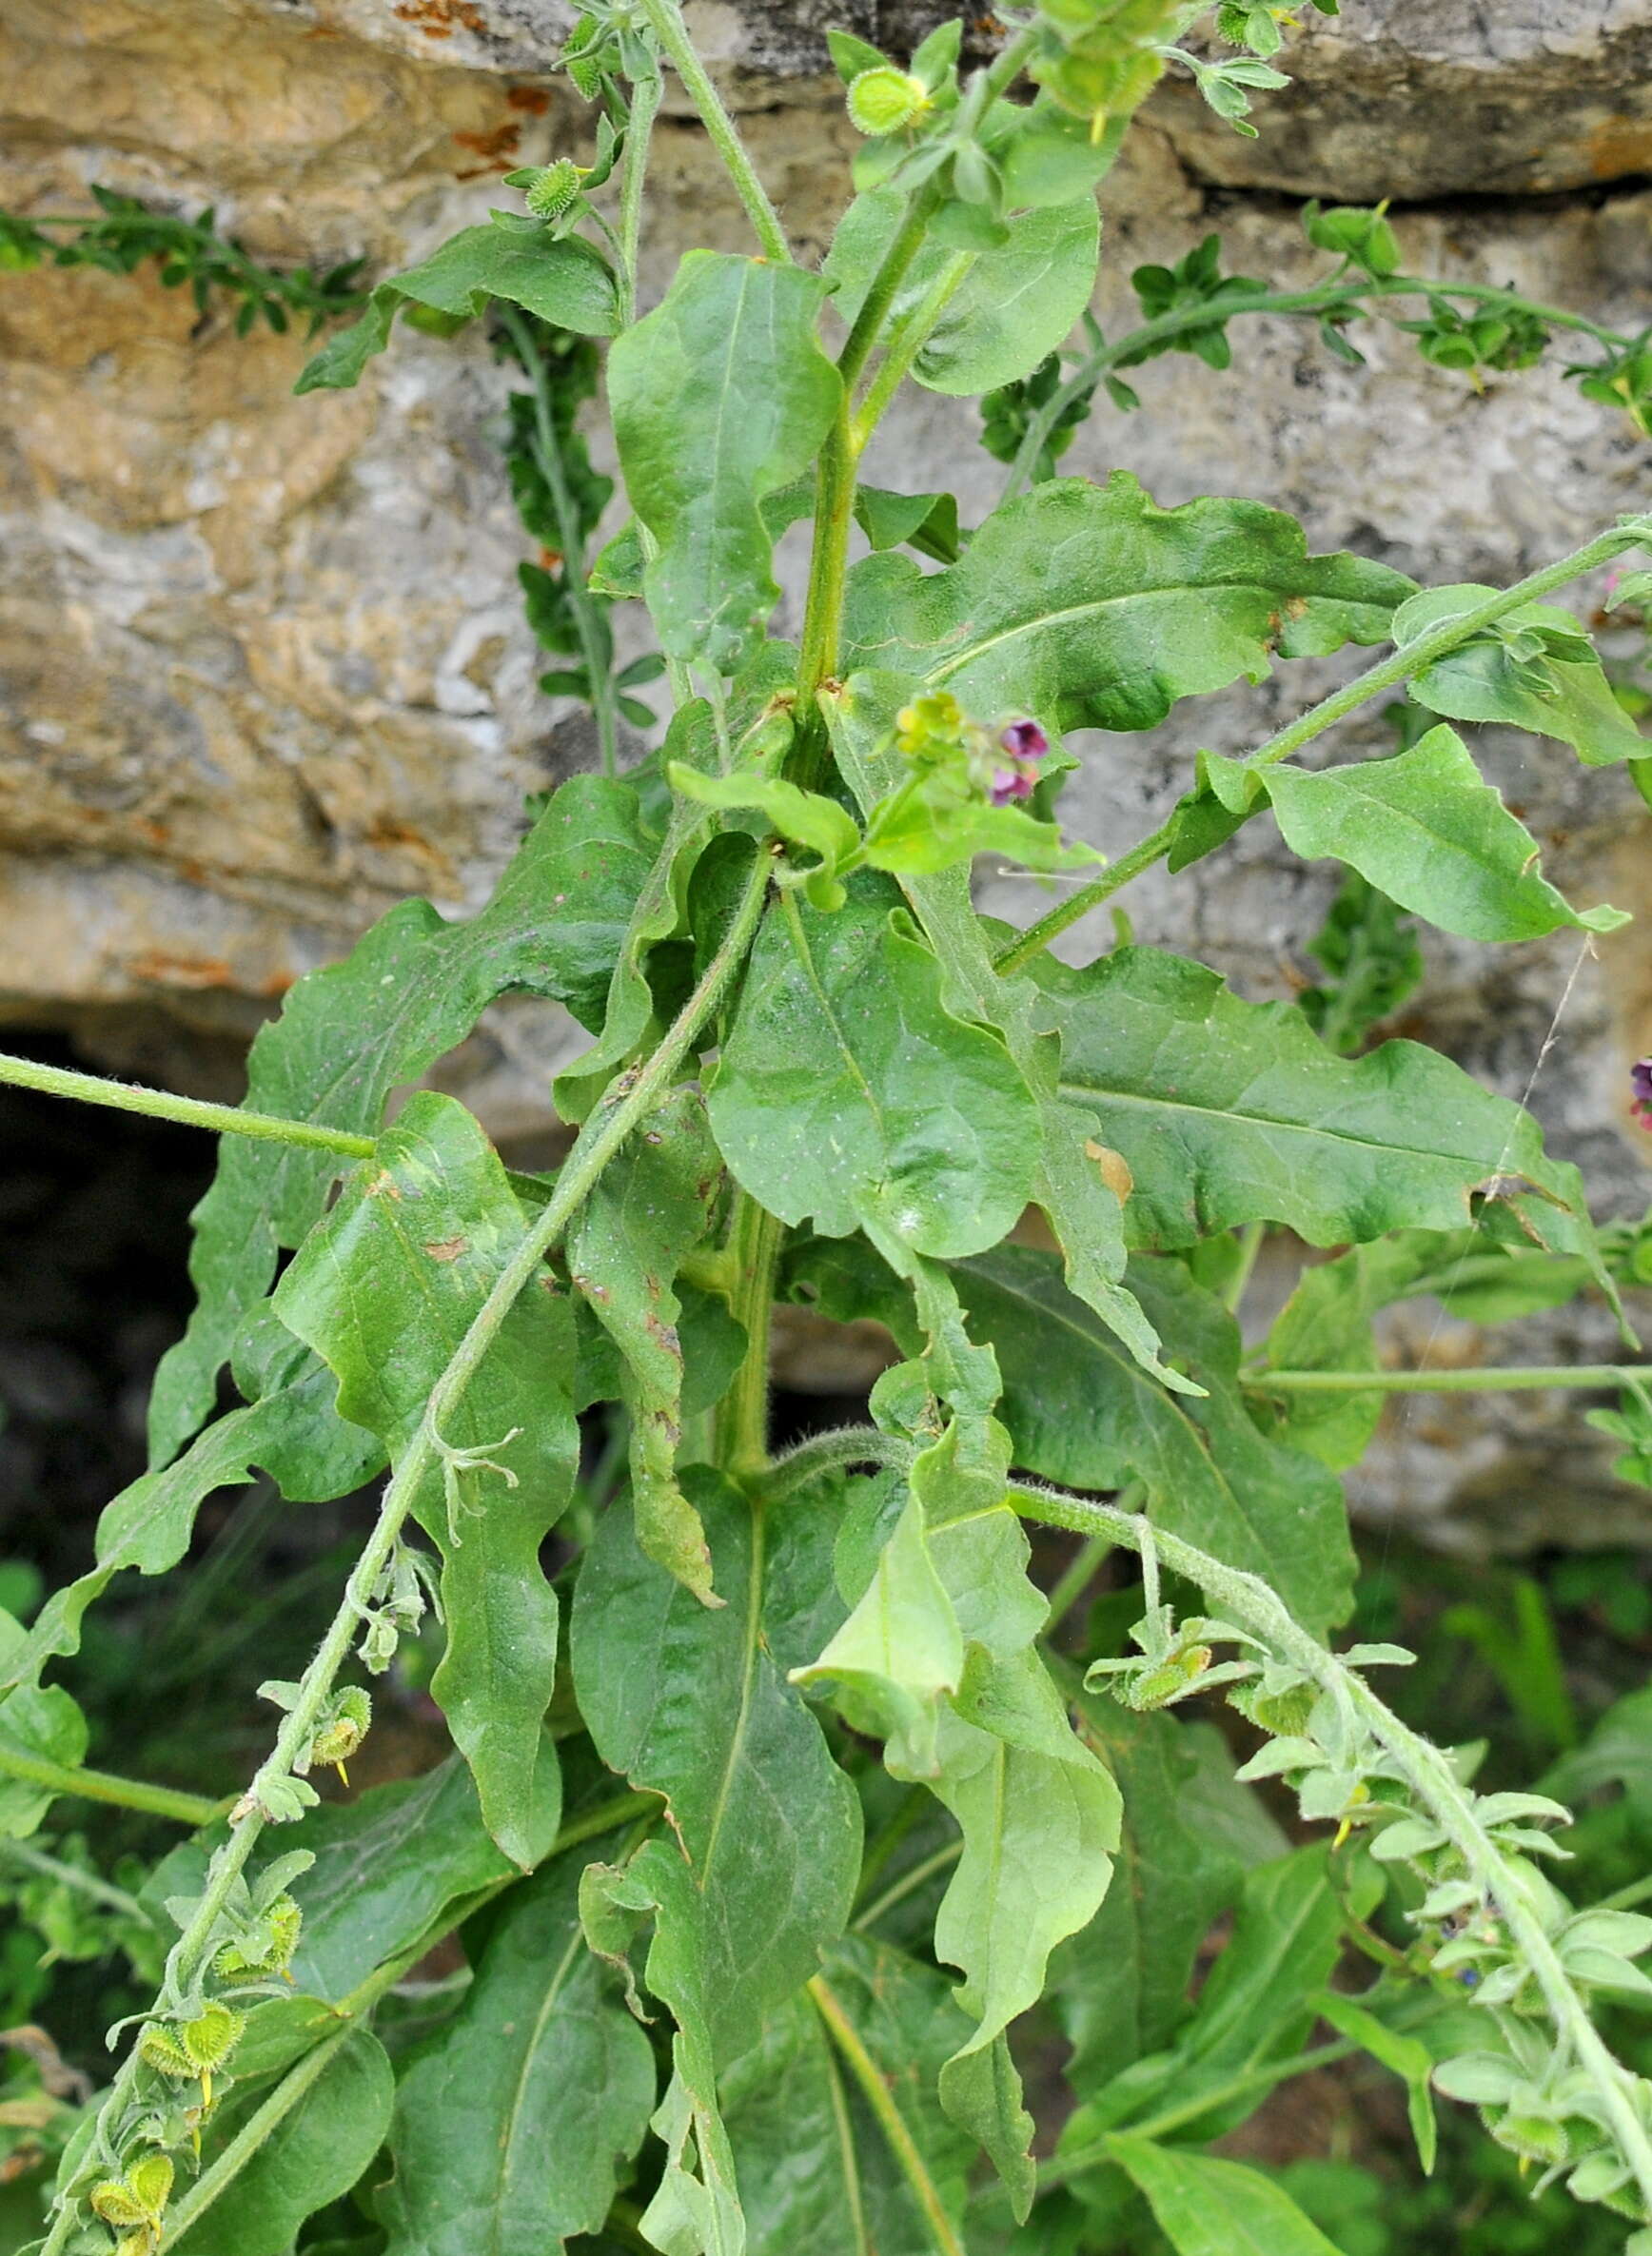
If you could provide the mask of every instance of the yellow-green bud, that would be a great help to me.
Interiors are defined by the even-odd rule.
[[[930,92],[922,80],[891,65],[870,67],[856,76],[848,88],[847,104],[851,123],[864,135],[879,136],[896,132],[913,123],[930,108]]]
[[[570,207],[579,194],[584,174],[581,168],[568,159],[560,159],[541,170],[524,194],[527,209],[538,217],[552,220],[561,217]]]

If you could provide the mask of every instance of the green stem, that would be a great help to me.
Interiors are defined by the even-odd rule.
[[[852,1932],[863,1932],[871,1929],[876,1921],[936,1873],[957,1861],[962,1854],[963,1842],[959,1839],[948,1843],[903,1872],[874,1902],[852,1920]]]
[[[745,1330],[748,1344],[742,1363],[716,1415],[714,1447],[716,1461],[738,1480],[760,1475],[768,1465],[769,1383],[772,1324],[776,1276],[783,1237],[783,1225],[742,1190],[737,1193],[728,1244],[733,1281],[729,1297],[731,1312]]]
[[[147,1925],[150,1924],[148,1914],[135,1897],[93,1873],[88,1873],[24,1841],[0,1838],[0,1862],[8,1861],[59,1884],[113,1912]]]
[[[724,165],[767,259],[782,265],[794,263],[779,218],[754,167],[738,130],[687,33],[677,0],[639,0],[647,20],[677,71]]]
[[[372,1156],[375,1140],[308,1122],[293,1121],[165,1092],[7,1054],[0,1054],[0,1082],[42,1092],[220,1132],[331,1151],[353,1159]]]
[[[993,958],[994,969],[1003,976],[1014,972],[1072,925],[1159,861],[1169,852],[1174,830],[1173,817],[1112,864],[1101,876],[1078,891],[1004,946]]]
[[[922,2211],[939,2256],[964,2256],[963,2248],[916,2145],[883,2075],[833,1991],[818,1974],[807,1983],[808,1991],[843,2060],[867,2101]]]
[[[1642,2197],[1652,2205],[1652,2134],[1641,2117],[1637,2079],[1615,2058],[1599,2034],[1544,1924],[1548,1910],[1519,1865],[1505,1854],[1487,1832],[1446,1755],[1400,1722],[1361,1677],[1302,1628],[1267,1583],[1254,1575],[1231,1568],[1143,1518],[1110,1505],[1021,1482],[1010,1483],[1007,1501],[1022,1516],[1086,1534],[1105,1533],[1198,1584],[1219,1614],[1254,1633],[1276,1655],[1361,1718],[1414,1796],[1464,1857],[1475,1883],[1496,1904],[1515,1949],[1542,1993],[1553,2027],[1589,2080]]]
[[[885,1461],[887,1438],[874,1427],[854,1427],[815,1436],[787,1452],[766,1472],[762,1489],[767,1501],[779,1503],[814,1481],[824,1472]]]
[[[1528,310],[1551,325],[1587,335],[1615,350],[1625,350],[1634,340],[1566,310],[1524,299],[1516,291],[1467,283],[1437,283],[1409,278],[1345,279],[1296,292],[1260,291],[1177,309],[1140,325],[1086,356],[1032,418],[1006,481],[1001,500],[1009,500],[1030,481],[1040,451],[1062,414],[1079,396],[1111,371],[1130,363],[1146,348],[1163,344],[1237,315],[1308,316],[1328,312],[1361,299],[1414,296],[1458,298],[1490,308]]]
[[[759,851],[745,891],[717,951],[676,1021],[639,1073],[620,1076],[583,1126],[555,1183],[549,1201],[503,1268],[433,1390],[423,1417],[391,1475],[374,1528],[349,1578],[344,1601],[304,1677],[273,1748],[237,1808],[229,1836],[214,1856],[195,1913],[168,1957],[165,1993],[174,1995],[188,1987],[212,1946],[218,1919],[267,1821],[263,1812],[272,1789],[285,1782],[307,1744],[415,1500],[447,1448],[440,1428],[468,1386],[510,1309],[619,1148],[647,1115],[678,1070],[750,948],[767,892],[772,857]],[[110,2126],[121,2118],[136,2081],[136,2050],[128,2053],[98,2115],[96,2139],[107,2145]],[[75,2228],[77,2203],[61,2204],[40,2256],[57,2256]]]
[[[1247,1391],[1261,1393],[1279,1391],[1303,1393],[1414,1392],[1442,1393],[1504,1392],[1547,1389],[1607,1388],[1652,1379],[1652,1365],[1601,1365],[1502,1367],[1453,1367],[1431,1370],[1300,1370],[1258,1371],[1244,1381]]]
[[[865,447],[946,306],[974,266],[978,253],[957,252],[950,259],[926,295],[892,334],[880,363],[853,420],[852,438],[857,455]]]
[[[354,2031],[348,2027],[320,2043],[291,2069],[199,2178],[169,2207],[156,2250],[172,2247],[213,2204],[295,2107],[305,2097]]]
[[[61,1795],[72,1796],[164,1817],[195,1829],[210,1823],[224,1815],[228,1804],[176,1790],[85,1768],[67,1766],[33,1755],[0,1738],[0,1774]]]
[[[643,197],[652,133],[663,91],[663,78],[658,73],[633,83],[620,175],[620,231],[621,253],[621,326],[630,326],[637,319],[638,278]]]
[[[1648,1875],[1610,1894],[1588,1908],[1595,1910],[1629,1910],[1652,1898],[1652,1875]]]
[[[1253,769],[1281,761],[1386,689],[1417,675],[1509,613],[1554,591],[1599,565],[1652,539],[1652,519],[1625,516],[1610,531],[1403,645],[1267,739],[1246,761]],[[1007,946],[993,961],[1002,974],[1015,971],[1070,926],[1166,855],[1175,834],[1174,815],[1090,885],[1080,889]]]
[[[597,725],[600,774],[613,777],[618,765],[618,722],[610,643],[587,581],[583,532],[557,435],[548,370],[526,315],[503,300],[495,301],[501,321],[513,343],[531,387],[534,406],[533,454],[550,495],[561,553],[562,580],[572,611]]]

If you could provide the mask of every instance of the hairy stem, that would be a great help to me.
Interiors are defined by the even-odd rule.
[[[956,1862],[962,1854],[962,1838],[950,1842],[907,1869],[866,1909],[856,1915],[851,1924],[853,1932],[868,1932],[880,1918],[931,1878]]]
[[[781,265],[794,263],[779,218],[757,173],[738,132],[686,30],[677,0],[641,0],[642,10],[662,49],[669,57],[726,169],[767,258]]]
[[[920,2207],[939,2256],[964,2256],[964,2251],[918,2148],[883,2075],[836,1995],[822,1976],[814,1976],[807,1985],[808,1991],[830,2035],[873,2112]]]
[[[548,372],[527,316],[503,300],[496,302],[498,312],[531,385],[534,407],[533,454],[551,498],[561,553],[562,574],[587,677],[598,732],[600,773],[607,777],[617,774],[618,718],[609,643],[587,580],[584,538],[556,429]]]
[[[768,1464],[769,1373],[776,1275],[784,1233],[783,1225],[742,1190],[737,1193],[728,1244],[732,1280],[729,1298],[731,1312],[746,1332],[747,1347],[738,1371],[716,1412],[714,1450],[717,1463],[738,1480],[760,1475]]]
[[[678,1069],[748,950],[761,913],[773,861],[760,852],[728,932],[677,1020],[639,1073],[620,1076],[583,1126],[544,1207],[498,1278],[433,1390],[425,1414],[387,1483],[377,1522],[349,1578],[344,1601],[307,1670],[273,1747],[238,1808],[230,1834],[213,1857],[198,1907],[168,1958],[165,1988],[170,1996],[187,1988],[212,1946],[217,1921],[267,1821],[263,1812],[274,1789],[292,1776],[353,1642],[362,1618],[415,1501],[444,1447],[440,1429],[473,1378],[506,1315],[617,1151],[650,1111]],[[137,2078],[136,2050],[128,2054],[100,2111],[94,2145],[108,2151],[110,2127],[120,2120]],[[58,2208],[40,2256],[58,2256],[75,2228],[78,2204],[66,2199]]]
[[[170,2206],[156,2247],[158,2252],[175,2246],[187,2230],[208,2209],[293,2109],[305,2098],[354,2032],[348,2026],[308,2051],[283,2078],[203,2174]]]
[[[201,1128],[334,1152],[353,1160],[372,1156],[375,1140],[312,1123],[294,1121],[182,1096],[0,1053],[0,1082]]]
[[[1566,310],[1527,300],[1515,291],[1469,283],[1439,283],[1419,279],[1347,277],[1299,291],[1264,290],[1179,308],[1144,324],[1085,356],[1032,418],[1007,478],[1001,500],[1009,500],[1030,481],[1039,455],[1052,429],[1070,405],[1110,371],[1131,364],[1144,348],[1164,344],[1238,315],[1314,316],[1352,305],[1359,300],[1411,297],[1456,298],[1489,309],[1530,311],[1551,326],[1587,335],[1614,350],[1626,350],[1635,341]]]
[[[853,420],[852,438],[857,454],[863,450],[945,309],[973,268],[979,253],[958,251],[949,260],[922,300],[891,334],[884,355]]]
[[[633,83],[620,175],[620,233],[621,255],[621,326],[630,326],[637,319],[638,279],[644,188],[653,129],[663,91],[662,78],[658,73]]]
[[[125,1891],[25,1841],[7,1838],[0,1841],[0,1865],[8,1862],[44,1878],[48,1878],[107,1909],[148,1925],[148,1914],[137,1899]]]
[[[1525,1875],[1489,1835],[1446,1756],[1396,1717],[1361,1677],[1301,1627],[1270,1588],[1257,1576],[1231,1568],[1136,1514],[1028,1483],[1013,1482],[1007,1501],[1021,1516],[1087,1534],[1103,1533],[1139,1552],[1150,1546],[1161,1563],[1196,1583],[1223,1616],[1261,1638],[1268,1648],[1361,1717],[1414,1795],[1465,1860],[1475,1882],[1497,1906],[1521,1958],[1537,1982],[1556,2031],[1594,2085],[1620,2148],[1645,2200],[1652,2206],[1652,2136],[1640,2117],[1635,2078],[1607,2049],[1561,1960]]]
[[[52,1794],[75,1797],[164,1817],[196,1829],[223,1815],[227,1805],[185,1792],[88,1769],[64,1765],[34,1755],[0,1737],[0,1774],[38,1787]]]
[[[1401,1370],[1297,1370],[1259,1371],[1245,1378],[1246,1391],[1264,1393],[1278,1391],[1305,1393],[1372,1392],[1501,1392],[1549,1389],[1604,1388],[1652,1380],[1652,1365],[1580,1365],[1572,1366],[1479,1367]]]
[[[889,1461],[889,1439],[875,1427],[852,1427],[818,1435],[790,1450],[770,1468],[763,1481],[764,1496],[770,1502],[783,1501],[827,1471]]]
[[[1553,592],[1585,573],[1652,540],[1652,519],[1627,516],[1597,539],[1403,645],[1269,737],[1248,757],[1247,766],[1264,767],[1283,760],[1382,692],[1422,672],[1508,614]],[[1094,881],[1076,892],[1006,946],[994,960],[999,972],[1013,972],[1071,926],[1168,853],[1175,833],[1174,814]]]

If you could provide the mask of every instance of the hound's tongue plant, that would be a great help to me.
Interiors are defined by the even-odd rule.
[[[565,62],[597,121],[595,158],[514,176],[521,201],[377,287],[300,388],[354,384],[403,309],[442,330],[482,321],[526,383],[510,422],[518,497],[548,559],[524,571],[532,618],[599,717],[607,771],[561,785],[469,924],[409,900],[294,991],[257,1043],[238,1112],[15,1064],[9,1076],[221,1131],[220,1173],[195,1217],[196,1313],[155,1388],[152,1469],[103,1515],[95,1565],[0,1644],[0,1794],[14,1834],[74,1789],[206,1824],[152,1884],[173,1937],[158,1991],[63,2160],[45,2250],[279,2256],[330,2203],[329,2247],[434,2256],[645,2245],[671,2256],[1147,2246],[1144,2202],[1176,2250],[1329,2248],[1276,2178],[1204,2150],[1299,2064],[1316,2017],[1403,2078],[1425,2168],[1437,2090],[1467,2103],[1533,2172],[1644,2227],[1652,2201],[1652,2089],[1607,2049],[1591,2006],[1644,1996],[1652,1920],[1567,1899],[1561,1805],[1536,1793],[1478,1794],[1471,1760],[1417,1737],[1367,1680],[1402,1650],[1339,1644],[1354,1565],[1339,1479],[1374,1425],[1377,1308],[1495,1267],[1502,1310],[1615,1291],[1641,1246],[1597,1241],[1577,1171],[1546,1155],[1532,1119],[1428,1050],[1368,1035],[1418,974],[1414,919],[1485,943],[1612,929],[1616,911],[1563,897],[1452,720],[1538,730],[1548,759],[1642,756],[1583,629],[1547,598],[1652,538],[1631,519],[1513,587],[1421,590],[1386,563],[1313,552],[1288,517],[1236,498],[1162,508],[1124,471],[1103,485],[1047,475],[1099,383],[1172,348],[1224,364],[1239,312],[1309,315],[1346,356],[1349,324],[1409,298],[1436,361],[1494,362],[1581,318],[1405,272],[1382,214],[1309,211],[1327,278],[1288,297],[1221,272],[1213,245],[1140,277],[1146,326],[1056,360],[1095,282],[1097,194],[1132,113],[1164,71],[1186,72],[1239,128],[1294,27],[1274,6],[1042,0],[974,63],[954,22],[899,58],[833,34],[860,152],[825,270],[800,266],[673,0],[606,0],[580,19]],[[77,1766],[86,1732],[57,1675],[110,1579],[176,1565],[204,1497],[258,1468],[298,1507],[385,1477],[378,1512],[320,1648],[269,1684],[271,1748],[226,1814]],[[1046,945],[1157,860],[1178,870],[1270,816],[1291,849],[1347,871],[1311,1009],[1246,1003],[1195,962],[1125,944],[1074,967]],[[1058,813],[1066,774],[1174,706],[1356,645],[1382,654],[1241,760],[1203,757],[1150,838],[1074,839]],[[575,1137],[554,1175],[512,1175],[462,1104],[416,1085],[507,991],[559,1000],[595,1037],[557,1094]],[[754,227],[753,254],[696,249],[639,319],[635,260],[664,73],[696,104]],[[863,449],[902,383],[990,399],[988,442],[1014,461],[1011,499],[967,529],[951,497],[863,485]],[[867,1424],[771,1454],[769,1335],[782,1302],[894,1335]],[[446,1640],[431,1687],[455,1750],[428,1777],[335,1801],[401,1643],[435,1615]],[[474,1980],[415,2049],[387,2053],[375,2011],[432,1942],[463,1928]],[[1060,2147],[1035,2167],[1013,2028],[1042,1999],[1072,2042]],[[1269,1226],[1327,1250],[1264,1344],[1246,1353],[1231,1310]],[[981,852],[1074,876],[1022,934],[976,917],[969,875]],[[1070,1604],[1109,1548],[1140,1555],[1136,1626],[1074,1639]],[[586,561],[605,499],[574,419],[598,378],[597,339],[629,517]],[[1422,721],[1393,756],[1360,760],[1326,731],[1406,685]],[[777,537],[810,520],[814,556],[798,646],[774,638]],[[617,776],[618,721],[662,669],[672,700],[660,748]],[[1029,1573],[1029,1520],[1085,1539],[1055,1611]],[[663,659],[615,674],[613,606],[641,600]],[[1179,1710],[1233,1705],[1254,1753],[1242,1775]],[[1599,329],[1591,379],[1639,412],[1630,343]],[[1288,1784],[1312,1837],[1287,1854],[1249,1779]],[[1232,1935],[1193,2004],[1193,1952],[1229,1910]]]

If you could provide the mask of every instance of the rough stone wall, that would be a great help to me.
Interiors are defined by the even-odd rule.
[[[502,386],[482,343],[403,336],[355,394],[290,397],[305,344],[206,321],[152,277],[47,270],[0,278],[0,1011],[73,1030],[95,1056],[200,1088],[233,1088],[241,1045],[276,995],[409,889],[460,910],[481,899],[519,827],[522,795],[587,755],[585,729],[540,697],[513,569],[524,551],[493,441]],[[403,263],[484,213],[500,171],[578,144],[584,121],[546,69],[573,10],[541,0],[10,0],[0,13],[0,204],[27,213],[85,208],[94,181],[191,211],[208,201],[255,251],[276,261]],[[1102,323],[1131,319],[1130,269],[1222,229],[1229,268],[1290,281],[1318,270],[1297,226],[1298,199],[1393,193],[1409,265],[1520,286],[1627,329],[1646,322],[1652,217],[1652,0],[1351,0],[1292,45],[1293,88],[1257,104],[1258,141],[1231,137],[1178,87],[1157,97],[1109,189]],[[1226,378],[1178,356],[1141,372],[1142,415],[1100,409],[1063,467],[1134,469],[1162,501],[1239,490],[1293,511],[1317,543],[1379,554],[1426,579],[1510,579],[1646,500],[1651,448],[1545,368],[1474,389],[1420,363],[1406,337],[1367,324],[1367,370],[1331,363],[1308,330],[1251,323]],[[1624,1063],[1652,1043],[1652,820],[1620,775],[1580,772],[1562,750],[1507,735],[1487,745],[1488,767],[1546,845],[1560,880],[1646,913],[1583,964],[1565,941],[1506,956],[1430,938],[1428,981],[1406,1021],[1514,1094],[1524,1088],[1564,992],[1567,1007],[1533,1103],[1612,1206],[1638,1209],[1648,1195],[1643,1152],[1625,1126]],[[742,110],[758,163],[804,251],[825,246],[853,139],[821,66],[827,20],[894,42],[943,12],[917,0],[700,0],[688,14]],[[1138,934],[1192,949],[1254,995],[1289,991],[1331,886],[1327,871],[1290,869],[1260,822],[1173,889],[1148,879],[1129,896]],[[1495,1502],[1581,1479],[1619,1510],[1557,1410],[1498,1405],[1494,1429],[1455,1409],[1435,1444],[1413,1417],[1367,1488],[1372,1503],[1426,1501],[1473,1478]],[[1152,737],[1091,741],[1073,814],[1105,847],[1131,843],[1181,787],[1197,744],[1239,750],[1311,694],[1300,668],[1261,689],[1183,709]],[[746,240],[698,128],[674,110],[661,125],[644,284],[658,293],[685,243]],[[502,1009],[450,1071],[503,1136],[542,1130],[544,1069],[569,1037],[554,1011]],[[919,393],[891,418],[871,470],[896,484],[953,483],[972,517],[991,506],[1001,472],[974,447],[970,408]],[[1592,1356],[1605,1345],[1586,1315],[1574,1335]]]

